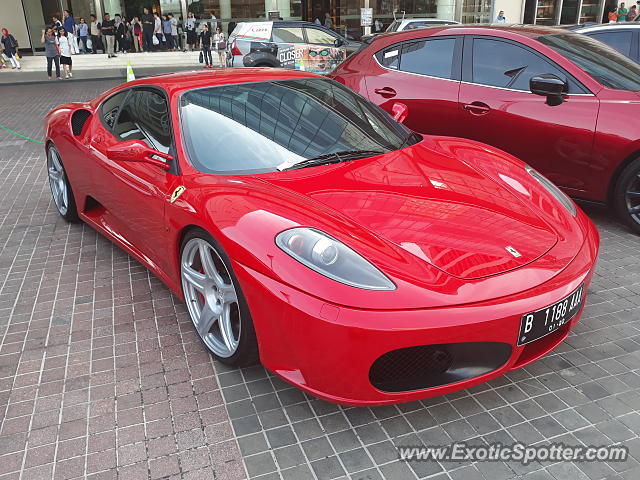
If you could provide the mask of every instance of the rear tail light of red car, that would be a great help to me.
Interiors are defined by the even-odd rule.
[[[242,54],[242,52],[238,49],[237,45],[237,41],[234,39],[232,47],[232,52],[231,50],[232,55],[237,56],[241,56]]]

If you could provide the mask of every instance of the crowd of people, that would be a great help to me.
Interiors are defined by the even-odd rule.
[[[609,10],[608,17],[610,23],[614,23],[629,22],[635,21],[638,14],[637,7],[636,5],[632,5],[628,10],[623,2],[618,6],[620,7],[615,7]]]
[[[108,58],[115,58],[117,53],[126,53],[162,51],[200,51],[200,60],[206,68],[213,68],[212,52],[215,52],[221,65],[225,64],[226,36],[213,15],[208,20],[197,20],[191,11],[183,24],[179,23],[172,13],[161,15],[145,7],[141,16],[134,16],[130,20],[119,14],[115,14],[113,20],[108,12],[99,21],[95,14],[91,14],[88,22],[83,18],[75,19],[69,10],[64,10],[62,18],[53,15],[50,25],[41,31],[41,41],[44,45],[48,78],[52,79],[55,66],[55,77],[60,80],[73,77],[72,66],[72,55],[106,53]],[[4,58],[9,60],[13,69],[20,69],[19,45],[14,36],[4,27],[0,41],[0,68],[6,67]],[[232,21],[229,26],[230,32],[235,25]]]

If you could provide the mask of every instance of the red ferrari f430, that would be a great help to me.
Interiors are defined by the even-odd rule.
[[[560,344],[580,317],[598,253],[599,236],[593,224],[569,198],[533,168],[497,149],[472,140],[417,135],[367,100],[337,82],[305,72],[262,69],[227,70],[163,75],[123,84],[86,103],[70,103],[57,107],[46,116],[46,152],[48,173],[55,206],[66,221],[84,220],[145,265],[186,303],[193,326],[209,351],[221,362],[240,366],[258,362],[285,380],[311,394],[344,405],[378,405],[414,400],[467,388],[534,361]],[[407,114],[399,108],[396,119]]]

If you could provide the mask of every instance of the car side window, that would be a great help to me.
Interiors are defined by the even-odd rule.
[[[104,123],[109,129],[113,128],[115,122],[123,102],[126,96],[129,92],[129,90],[125,90],[117,93],[106,99],[103,103],[101,107],[101,115]]]
[[[376,57],[379,63],[383,66],[390,69],[397,69],[399,64],[401,45],[393,45],[377,53]]]
[[[134,89],[127,98],[125,103],[122,107],[113,131],[117,138],[122,141],[136,139],[145,142],[149,147],[167,154],[172,144],[169,110],[165,96],[157,91],[149,89]]]
[[[475,38],[473,42],[473,55],[472,74],[473,82],[479,84],[525,91],[529,91],[529,82],[532,77],[541,74],[554,74],[568,83],[567,74],[542,57],[522,47],[504,41],[496,40]]]
[[[406,30],[410,30],[428,27],[431,25],[427,22],[411,22],[403,29]]]
[[[633,33],[630,31],[618,31],[614,32],[607,32],[587,33],[587,35],[608,45],[615,49],[626,56],[630,56]]]
[[[454,55],[456,43],[456,38],[445,38],[443,39],[435,39],[423,40],[404,44],[401,52],[399,70],[402,71],[421,74],[440,78],[453,79],[452,71],[454,62]]]
[[[278,43],[305,43],[303,35],[302,28],[294,27],[280,27],[272,29],[272,36],[273,42]]]
[[[312,28],[305,28],[308,43],[315,44],[329,45],[333,45],[337,37],[327,32],[320,29],[310,27]]]

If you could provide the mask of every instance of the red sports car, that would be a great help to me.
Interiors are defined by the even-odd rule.
[[[404,124],[422,134],[448,135],[481,141],[509,152],[537,169],[572,197],[611,205],[632,229],[640,234],[640,132],[634,120],[640,113],[640,65],[595,39],[565,30],[535,27],[499,27],[450,26],[430,28],[377,36],[368,47],[353,55],[335,69],[331,76],[365,96],[389,112],[397,102],[408,106],[409,114]]]
[[[531,362],[561,343],[580,316],[598,252],[599,236],[593,224],[573,202],[536,171],[506,153],[477,142],[443,137],[421,137],[397,122],[367,100],[333,80],[293,70],[229,69],[220,71],[163,75],[120,85],[88,103],[69,103],[56,108],[46,116],[46,154],[53,200],[65,220],[84,220],[144,264],[185,301],[196,331],[217,360],[238,366],[260,361],[274,373],[311,394],[342,404],[383,404],[413,400],[469,387]]]

